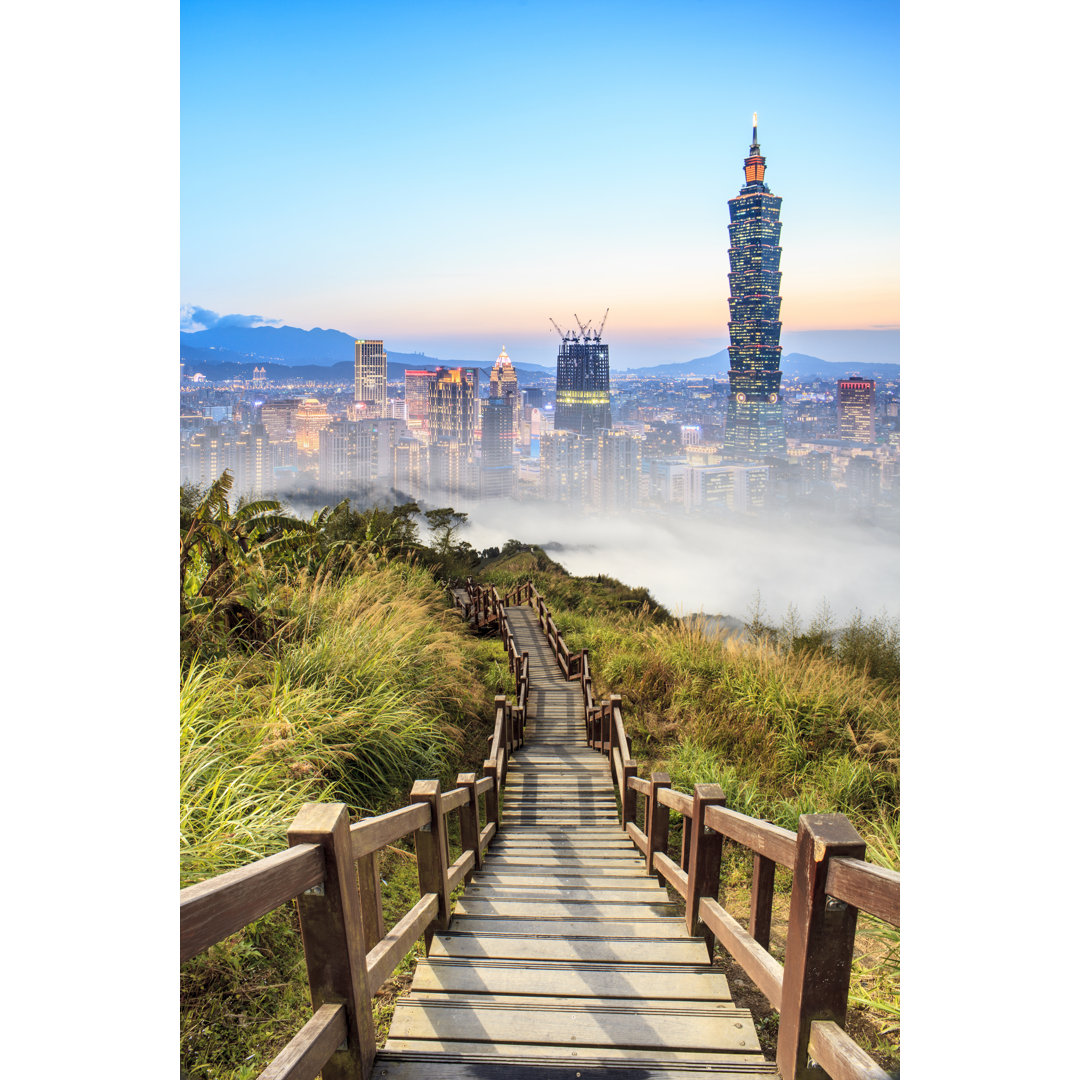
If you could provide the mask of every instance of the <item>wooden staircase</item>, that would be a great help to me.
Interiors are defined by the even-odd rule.
[[[525,746],[510,759],[503,798],[501,826],[484,859],[456,903],[448,931],[435,932],[428,958],[418,964],[410,993],[398,1001],[386,1046],[376,1057],[373,1076],[395,1080],[443,1077],[656,1077],[777,1075],[762,1055],[750,1012],[733,1005],[725,976],[711,968],[705,940],[687,935],[686,923],[619,823],[608,761],[586,745],[580,685],[564,678],[530,607],[510,607],[505,614],[518,646],[530,654],[530,684]]]

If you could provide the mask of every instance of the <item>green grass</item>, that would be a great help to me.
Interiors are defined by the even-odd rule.
[[[801,813],[843,812],[867,841],[869,860],[899,871],[899,634],[894,621],[858,618],[829,645],[827,620],[821,618],[807,635],[768,630],[750,642],[708,635],[698,621],[677,622],[643,596],[630,602],[627,589],[591,579],[578,580],[543,567],[523,551],[480,575],[503,589],[530,576],[547,600],[571,651],[588,647],[596,697],[621,693],[624,719],[641,776],[666,770],[675,789],[691,793],[694,783],[718,783],[732,809],[796,831]],[[899,1061],[899,931],[861,915],[857,959],[852,981],[852,1010],[866,1019],[864,1046],[892,1069]],[[728,844],[725,860],[725,889],[749,889],[750,855]],[[682,820],[673,813],[670,838],[676,857]],[[790,874],[777,872],[778,894],[790,889]]]
[[[479,769],[491,728],[494,693],[508,691],[505,656],[498,639],[475,639],[446,605],[445,594],[428,570],[405,562],[375,563],[339,577],[299,575],[288,584],[267,580],[264,602],[279,621],[277,632],[260,647],[217,641],[209,659],[189,658],[181,681],[181,880],[185,886],[285,848],[288,825],[305,802],[330,800],[347,804],[353,819],[404,805],[414,779],[438,778],[449,788],[461,769]],[[193,1080],[243,1080],[256,1076],[311,1015],[302,946],[292,905],[286,905],[184,965],[181,971],[181,1064]],[[388,928],[418,900],[418,890],[410,837],[380,856],[385,919]],[[394,976],[390,988],[410,970],[408,959]]]

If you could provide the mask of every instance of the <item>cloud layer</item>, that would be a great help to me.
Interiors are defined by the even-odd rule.
[[[222,316],[213,311],[193,305],[181,305],[180,316],[180,331],[196,331],[214,328],[238,327],[249,328],[266,325],[271,326],[282,324],[282,319],[273,319],[258,315],[229,314]]]

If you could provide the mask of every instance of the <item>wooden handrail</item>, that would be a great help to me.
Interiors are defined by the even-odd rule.
[[[357,859],[381,849],[430,823],[430,809],[425,805],[413,805],[382,815],[365,819],[350,826],[353,858]]]
[[[339,1003],[329,1003],[321,1006],[260,1075],[258,1080],[314,1080],[347,1037],[347,1016],[345,1007]]]
[[[853,951],[855,919],[859,910],[899,926],[899,873],[864,862],[864,845],[843,815],[802,815],[799,834],[726,808],[716,785],[695,785],[699,795],[691,796],[673,789],[666,774],[654,773],[650,783],[637,776],[618,694],[599,705],[594,702],[588,649],[571,655],[544,599],[530,580],[525,587],[525,601],[534,608],[563,675],[581,680],[587,744],[607,755],[623,807],[622,827],[646,857],[648,868],[686,900],[689,927],[702,925],[711,954],[714,936],[735,958],[780,1013],[779,1071],[784,1080],[804,1076],[809,1054],[836,1080],[884,1080],[885,1074],[842,1030]],[[720,845],[723,836],[753,851],[750,929],[746,930],[715,900]],[[793,893],[787,947],[790,976],[785,982],[785,967],[769,954],[774,872],[776,864],[794,870],[798,885]],[[683,849],[679,865],[667,853],[670,811],[683,815]],[[636,824],[636,796],[646,797],[645,831]],[[824,933],[817,910],[828,901],[831,925],[838,929]],[[828,968],[829,978],[819,978],[822,963]],[[807,981],[806,972],[818,973]]]
[[[307,844],[295,847],[183,889],[180,895],[181,961],[187,960],[234,933],[306,890],[322,885],[325,875],[323,854],[319,845]]]
[[[848,903],[865,912],[899,927],[900,923],[900,874],[894,871],[862,861],[849,858],[836,858],[831,861],[825,888],[828,895],[838,900]]]

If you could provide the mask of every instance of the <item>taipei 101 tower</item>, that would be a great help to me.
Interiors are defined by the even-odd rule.
[[[780,197],[771,193],[764,182],[765,160],[759,149],[755,112],[750,154],[744,161],[745,182],[737,196],[729,200],[730,321],[729,326],[730,393],[726,420],[724,456],[756,459],[785,457],[786,448],[780,394],[780,303]]]

